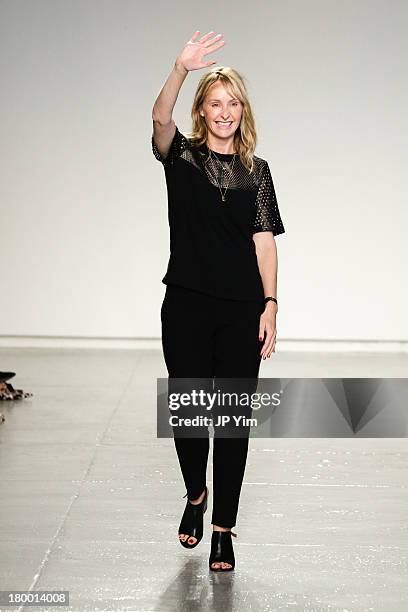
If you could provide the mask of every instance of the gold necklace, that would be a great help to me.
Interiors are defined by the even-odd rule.
[[[236,154],[234,152],[233,157],[232,165],[230,169],[230,171],[229,169],[230,174],[227,186],[225,189],[224,194],[222,192],[221,186],[218,181],[217,177],[215,177],[220,193],[222,202],[226,202],[226,193],[228,189],[228,186],[231,180],[235,159]],[[208,148],[211,158],[214,154],[216,160],[220,163],[223,170],[225,169],[225,167],[217,157],[215,154],[212,150]]]

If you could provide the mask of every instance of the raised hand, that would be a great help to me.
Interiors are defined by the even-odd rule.
[[[213,37],[214,32],[211,31],[203,36],[198,40],[196,40],[200,32],[196,31],[177,57],[176,62],[179,65],[183,67],[188,71],[197,70],[201,68],[205,68],[218,62],[214,61],[204,61],[204,57],[210,53],[217,50],[225,44],[224,39],[217,43],[216,41],[222,37],[221,33]]]

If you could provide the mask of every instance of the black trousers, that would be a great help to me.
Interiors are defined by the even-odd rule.
[[[174,285],[167,285],[161,309],[162,339],[163,352],[169,378],[239,378],[255,380],[255,392],[260,365],[263,342],[259,340],[259,320],[264,308],[263,302],[248,302],[219,298]],[[240,494],[247,458],[249,438],[249,426],[245,434],[235,437],[220,437],[214,427],[213,464],[213,502],[212,523],[224,527],[233,527],[236,523]],[[209,432],[207,427],[205,437],[173,437],[189,500],[198,498],[205,488],[207,464],[209,449]]]

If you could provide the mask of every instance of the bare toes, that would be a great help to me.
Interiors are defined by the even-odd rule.
[[[195,544],[197,540],[194,536],[190,536],[187,534],[179,534],[179,539],[184,542],[187,542],[188,540],[188,544],[191,545]]]

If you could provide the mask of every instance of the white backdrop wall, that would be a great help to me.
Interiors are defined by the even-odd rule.
[[[108,1],[2,0],[0,4],[1,220],[0,252],[2,273],[0,335],[106,338],[160,338],[160,308],[165,288],[161,281],[167,266],[169,244],[164,170],[151,152],[151,108],[182,47],[195,31],[223,33],[227,45],[208,57],[238,70],[245,77],[256,118],[259,141],[256,153],[269,161],[286,233],[276,238],[278,249],[278,339],[408,340],[406,264],[407,260],[407,68],[408,46],[406,32],[408,5],[405,1],[353,0],[270,1],[222,3]],[[190,130],[190,109],[196,85],[204,70],[188,74],[173,114],[180,131]]]

